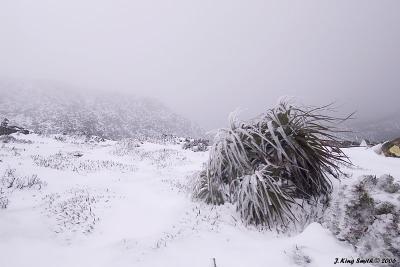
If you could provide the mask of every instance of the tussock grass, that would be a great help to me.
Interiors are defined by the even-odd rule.
[[[305,201],[309,203],[327,199],[332,189],[331,177],[338,178],[341,174],[340,165],[350,163],[347,157],[340,148],[339,140],[336,136],[340,131],[337,125],[348,118],[339,118],[323,115],[331,106],[326,106],[314,108],[300,108],[286,102],[281,102],[277,106],[253,121],[248,122],[240,121],[234,116],[230,116],[230,127],[226,129],[220,129],[216,135],[205,169],[200,173],[195,190],[195,196],[212,204],[235,203],[245,223],[270,226],[275,225],[286,225],[291,221],[296,221],[296,215],[292,213],[291,207]]]

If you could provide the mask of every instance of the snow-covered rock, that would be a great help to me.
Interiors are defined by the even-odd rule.
[[[395,157],[400,158],[400,138],[398,138],[391,141],[385,142],[382,146],[382,150],[383,154],[387,157]]]
[[[365,139],[363,139],[360,144],[360,147],[368,147],[368,145]]]
[[[382,143],[378,144],[370,148],[377,154],[380,155],[382,154],[382,144],[380,144]]]

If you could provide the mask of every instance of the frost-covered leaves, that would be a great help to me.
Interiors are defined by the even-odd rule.
[[[12,143],[16,142],[16,138],[11,135],[2,135],[4,136],[0,136],[0,142],[3,143]]]
[[[1,186],[2,188],[13,189],[19,189],[21,190],[27,188],[31,188],[39,190],[44,186],[47,184],[40,179],[39,179],[37,175],[36,174],[29,176],[18,176],[16,173],[16,169],[6,169],[3,175],[0,180]]]
[[[6,209],[8,207],[9,201],[9,200],[3,188],[0,188],[0,209]]]
[[[145,160],[150,161],[150,164],[160,169],[163,168],[175,166],[184,164],[188,160],[186,156],[179,151],[174,149],[168,149],[164,148],[166,149],[160,149],[152,151],[141,151],[138,155],[140,160]]]
[[[237,208],[241,216],[247,224],[266,224],[267,226],[271,226],[275,224],[282,225],[286,225],[290,219],[294,221],[295,217],[291,210],[291,206],[294,202],[294,200],[290,194],[281,188],[268,171],[264,170],[260,171],[257,171],[253,174],[242,177],[237,188],[234,192],[237,203]]]
[[[2,145],[0,148],[0,158],[15,157],[20,157],[23,150],[23,149],[18,148],[14,146],[6,146],[6,144],[2,144]]]
[[[0,208],[4,209],[8,207],[9,202],[9,198],[12,194],[14,190],[22,190],[27,189],[40,190],[48,184],[43,181],[35,174],[28,176],[24,176],[17,174],[16,169],[7,168],[4,172],[0,179]]]
[[[378,188],[388,193],[395,193],[399,192],[400,188],[400,184],[396,182],[394,182],[394,177],[393,177],[389,175],[383,175],[378,179],[377,184]]]
[[[199,198],[215,204],[220,204],[225,201],[235,203],[245,222],[266,225],[283,225],[290,221],[296,220],[296,216],[291,211],[291,207],[299,202],[294,199],[316,204],[321,200],[326,200],[332,189],[330,177],[338,178],[341,174],[339,166],[343,163],[348,163],[346,155],[341,151],[339,142],[335,136],[339,131],[334,125],[344,120],[322,115],[326,107],[301,109],[286,103],[282,103],[259,118],[250,122],[240,122],[231,117],[230,129],[220,129],[215,138],[214,144],[210,150],[210,156],[206,167],[199,177],[198,184],[195,188],[195,195]]]
[[[106,170],[126,172],[132,172],[136,171],[136,167],[130,164],[126,164],[114,161],[108,160],[99,160],[81,159],[72,155],[64,154],[66,153],[59,153],[45,157],[46,156],[36,155],[32,156],[32,160],[37,166],[55,169],[60,170],[69,170],[74,172],[83,173],[94,172],[102,170]]]
[[[203,151],[207,151],[209,146],[209,140],[199,138],[201,139],[185,139],[184,143],[182,144],[182,148],[185,149],[189,149],[195,152]]]
[[[390,175],[384,175],[378,178],[375,176],[368,175],[360,178],[355,184],[342,186],[339,191],[334,194],[333,198],[324,218],[324,223],[339,239],[347,241],[354,245],[360,255],[364,257],[381,257],[400,258],[400,198],[400,193],[398,191],[388,190],[386,188],[397,188],[398,184]]]
[[[138,153],[138,147],[139,149],[141,142],[135,139],[124,139],[122,140],[121,140],[116,143],[111,151],[111,154],[118,156],[133,155],[137,153]]]
[[[0,136],[0,143],[7,143],[24,144],[32,144],[33,142],[29,140],[27,140],[20,138],[16,138],[15,136],[11,135],[2,135],[4,136]]]
[[[108,191],[102,192],[91,192],[85,189],[75,188],[77,189],[72,189],[60,194],[54,194],[46,195],[44,199],[46,203],[45,208],[47,216],[56,222],[54,229],[53,229],[55,233],[59,234],[63,233],[67,235],[75,233],[82,233],[87,234],[92,232],[96,224],[100,219],[95,210],[101,205],[103,207],[107,207],[110,200],[115,196]]]
[[[182,151],[180,150],[169,148],[161,148],[148,150],[141,148],[143,144],[139,141],[135,139],[125,139],[118,142],[113,148],[110,153],[113,155],[122,156],[129,156],[131,159],[139,161],[147,161],[152,165],[159,169],[180,165],[187,163],[188,159]]]
[[[205,170],[203,170],[198,174],[197,179],[194,183],[193,188],[194,193],[195,191],[195,197],[203,200],[208,204],[223,204],[226,198],[227,193],[229,190],[226,185],[222,184],[215,183]]]

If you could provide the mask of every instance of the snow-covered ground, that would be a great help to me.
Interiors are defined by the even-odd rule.
[[[312,223],[301,233],[289,235],[243,226],[233,206],[228,205],[213,207],[192,200],[188,193],[191,176],[200,169],[207,158],[207,152],[194,152],[181,149],[179,145],[167,145],[147,143],[119,142],[110,141],[89,143],[84,140],[57,136],[43,137],[35,135],[14,135],[16,141],[0,145],[0,177],[3,187],[0,197],[8,207],[0,210],[0,267],[38,266],[42,267],[65,266],[71,267],[132,266],[197,266],[201,267],[284,266],[333,266],[336,258],[358,258],[351,245],[339,241],[318,223]],[[400,178],[400,165],[398,160],[383,157],[366,148],[352,148],[345,151],[356,166],[346,170],[355,177],[365,174],[389,174]]]

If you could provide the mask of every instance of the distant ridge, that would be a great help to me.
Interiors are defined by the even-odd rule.
[[[394,112],[383,117],[376,119],[367,120],[363,121],[358,121],[348,125],[348,129],[352,131],[351,135],[351,139],[359,141],[366,139],[370,141],[376,142],[380,142],[394,139],[400,137],[400,108],[398,112]]]
[[[175,113],[155,99],[139,97],[127,94],[109,92],[93,93],[81,92],[76,88],[52,82],[20,82],[0,80],[0,120],[8,118],[12,124],[27,128],[39,133],[58,133],[95,135],[112,139],[117,139],[142,136],[147,137],[157,137],[163,134],[171,134],[180,136],[195,137],[202,136],[203,132],[198,126],[187,119]]]

